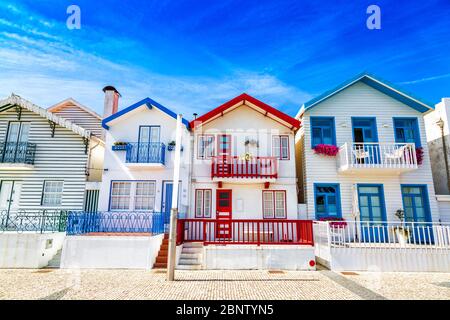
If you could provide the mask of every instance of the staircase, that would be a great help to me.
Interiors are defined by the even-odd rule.
[[[153,266],[153,269],[163,269],[167,268],[168,255],[169,235],[165,234],[159,250],[158,255],[155,262]]]
[[[183,244],[182,251],[180,257],[179,262],[176,269],[181,270],[198,270],[202,269],[203,248],[203,244],[200,242],[189,242]]]
[[[61,259],[62,249],[59,249],[56,254],[55,254],[51,260],[49,260],[48,265],[47,264],[46,268],[59,268],[60,266]]]

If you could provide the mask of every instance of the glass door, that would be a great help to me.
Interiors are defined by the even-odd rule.
[[[139,134],[137,150],[137,156],[138,162],[158,162],[160,155],[161,146],[160,145],[160,126],[140,126],[139,130]]]
[[[30,126],[30,123],[24,122],[9,122],[7,137],[3,152],[3,162],[7,162],[11,163],[18,162],[22,162],[25,160]]]
[[[372,164],[380,162],[380,155],[378,143],[378,137],[376,127],[376,118],[352,118],[352,125],[354,146],[352,148],[356,163],[367,164]]]
[[[405,217],[405,222],[413,222],[411,230],[410,238],[413,243],[428,243],[433,242],[433,234],[430,222],[431,222],[431,217],[427,191],[425,186],[412,185],[408,186],[404,185],[402,188],[402,194]]]
[[[360,215],[360,221],[362,233],[362,238],[363,242],[384,242],[387,238],[387,229],[385,223],[386,219],[384,197],[382,187],[381,185],[358,185],[358,196]]]

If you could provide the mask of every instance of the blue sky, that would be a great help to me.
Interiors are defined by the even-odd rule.
[[[70,96],[101,113],[103,101],[102,88],[108,84],[114,85],[122,93],[121,108],[148,96],[190,118],[193,112],[202,113],[215,107],[241,93],[246,92],[294,116],[302,103],[363,71],[368,71],[395,84],[418,97],[433,104],[450,95],[450,0],[408,1],[340,1],[275,1],[195,0],[117,1],[113,0],[95,1],[79,0],[63,1],[33,0],[15,1],[1,0],[0,8],[0,97],[6,97],[12,92],[19,94],[39,105],[47,107]],[[66,26],[66,9],[71,3],[81,7],[81,30],[69,30]],[[371,3],[381,7],[381,30],[366,29],[366,9]]]

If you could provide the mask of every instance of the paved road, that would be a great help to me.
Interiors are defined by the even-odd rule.
[[[176,282],[165,282],[165,273],[151,271],[129,270],[71,270],[51,269],[29,270],[4,270],[0,271],[0,299],[270,299],[430,299],[450,299],[450,273],[371,273],[343,274],[324,270],[313,272],[293,271],[279,272],[257,271],[176,271]]]

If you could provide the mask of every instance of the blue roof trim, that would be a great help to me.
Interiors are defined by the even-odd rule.
[[[102,120],[102,127],[107,130],[109,130],[108,123],[116,119],[141,106],[146,105],[148,109],[152,109],[153,106],[167,114],[173,118],[177,120],[177,114],[169,109],[160,104],[152,99],[148,97],[118,112]],[[189,121],[183,117],[182,123],[186,126],[188,130],[190,129],[189,125]]]
[[[364,72],[346,81],[335,88],[324,93],[304,103],[304,111],[311,109],[319,103],[331,97],[357,82],[360,81],[385,94],[397,100],[422,113],[433,109],[432,104],[426,103],[408,93],[398,88],[392,84],[386,81],[376,77],[368,73]]]

